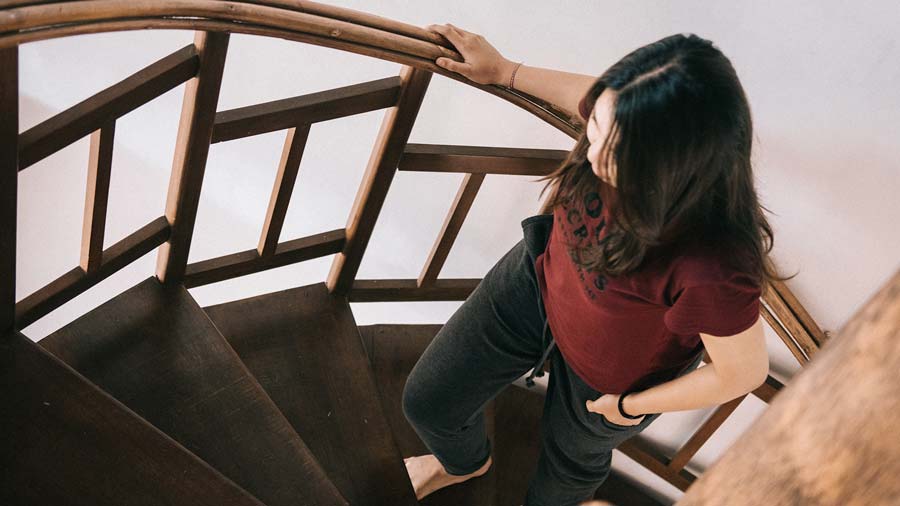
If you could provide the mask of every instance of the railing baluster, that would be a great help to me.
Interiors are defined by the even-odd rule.
[[[431,251],[423,269],[417,281],[417,287],[432,285],[437,278],[445,262],[483,181],[485,173],[474,174],[468,173],[464,178],[455,198],[450,211],[446,217],[440,233]]]
[[[383,204],[414,123],[432,75],[430,71],[404,66],[401,75],[402,86],[401,95],[396,106],[386,111],[383,121],[346,226],[346,242],[342,253],[336,255],[326,280],[330,292],[345,295],[349,292],[359,267],[379,213]]]
[[[689,461],[738,407],[747,396],[747,393],[720,405],[714,410],[712,415],[704,421],[702,425],[695,431],[687,442],[680,447],[667,466],[674,473],[683,470]]]
[[[115,130],[115,119],[92,133],[90,139],[90,146],[88,176],[86,191],[82,239],[80,265],[85,272],[93,273],[100,267],[102,260],[102,254],[108,203],[109,189]]]
[[[760,307],[760,311],[762,316],[767,322],[772,329],[779,337],[800,364],[804,365],[809,362],[809,358],[796,342],[794,337],[782,324],[780,319],[775,315],[773,311],[770,311],[766,303],[766,297],[761,299],[763,302]]]
[[[286,136],[277,176],[274,184],[262,232],[257,250],[260,256],[271,256],[275,251],[282,229],[298,173],[303,153],[310,131],[310,125],[306,124],[289,129]]]
[[[828,334],[822,330],[789,288],[784,281],[775,280],[772,284],[775,290],[784,302],[786,307],[789,308],[790,312],[802,327],[804,327],[814,342],[816,348],[821,348],[829,338]]]
[[[157,277],[164,283],[178,283],[182,281],[185,272],[195,221],[205,167],[207,160],[230,33],[226,32],[196,32],[194,43],[200,56],[200,66],[196,76],[186,84],[165,213],[171,227],[171,235],[168,242],[160,247],[157,264]]]
[[[0,50],[0,335],[4,335],[15,327],[16,245],[17,189],[18,167],[18,126],[19,122],[18,101],[18,45]]]
[[[772,284],[768,285],[768,291],[762,295],[762,299],[771,309],[782,323],[782,324],[789,332],[793,340],[794,344],[800,348],[807,361],[812,359],[815,353],[819,350],[820,346],[810,335],[807,330],[794,314],[782,298],[778,290],[778,285]]]

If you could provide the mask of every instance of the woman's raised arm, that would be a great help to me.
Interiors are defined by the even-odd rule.
[[[436,24],[428,25],[426,29],[443,35],[457,50],[464,57],[464,62],[457,62],[445,57],[438,57],[435,62],[439,66],[460,74],[467,78],[480,84],[494,84],[508,87],[512,73],[515,69],[514,89],[547,101],[567,111],[578,121],[582,121],[577,109],[578,103],[596,79],[596,76],[573,73],[523,64],[516,70],[517,63],[504,58],[483,36],[466,31],[448,23],[442,25]]]

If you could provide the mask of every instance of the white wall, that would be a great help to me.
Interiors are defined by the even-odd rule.
[[[632,49],[673,33],[692,32],[714,41],[735,64],[750,99],[756,130],[754,159],[759,191],[776,233],[773,257],[785,273],[801,272],[788,285],[822,327],[835,332],[900,265],[900,178],[897,173],[900,157],[900,66],[898,62],[900,5],[892,0],[847,3],[838,1],[752,2],[718,1],[542,2],[458,0],[454,2],[344,1],[333,3],[417,25],[448,22],[482,34],[513,61],[596,75]],[[28,44],[20,48],[21,132],[192,41],[190,31],[152,31],[79,36]],[[20,174],[17,295],[20,300],[78,264],[88,145],[86,137]],[[255,247],[281,150],[283,131],[212,146],[190,258],[190,262]],[[381,78],[400,72],[396,64],[313,46],[237,34],[232,36],[219,105],[220,110]],[[117,122],[106,247],[162,214],[183,88],[178,87]],[[289,239],[344,226],[383,113],[378,111],[313,126],[282,239]],[[572,140],[528,114],[499,99],[440,76],[433,78],[410,142],[571,149]],[[397,173],[359,273],[360,278],[417,277],[462,176],[453,174]],[[520,219],[538,212],[540,187],[533,178],[489,175],[441,275],[445,277],[481,277],[521,236]],[[326,258],[191,290],[203,305],[324,280],[332,261]],[[35,341],[153,273],[156,254],[150,254],[23,331]],[[353,304],[358,324],[385,322],[444,322],[461,303]],[[690,469],[706,468],[766,407],[751,396],[691,462]],[[710,409],[666,414],[643,434],[673,448],[684,443]],[[635,476],[672,499],[681,493],[616,451],[613,466]],[[785,381],[799,368],[772,332],[768,332],[773,375]]]

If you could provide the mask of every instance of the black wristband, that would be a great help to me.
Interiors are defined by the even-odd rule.
[[[623,408],[623,401],[626,395],[627,395],[633,392],[627,391],[620,395],[618,402],[618,410],[620,415],[628,419],[640,419],[646,415],[633,416],[626,413]]]

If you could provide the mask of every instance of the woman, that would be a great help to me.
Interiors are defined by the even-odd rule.
[[[774,239],[755,192],[750,161],[752,126],[747,100],[730,61],[710,42],[692,34],[670,36],[631,52],[597,78],[514,63],[502,57],[483,37],[448,24],[428,26],[454,45],[465,61],[437,58],[436,64],[478,83],[502,85],[555,104],[586,127],[562,166],[543,178],[560,189],[549,204],[554,213],[524,218],[523,239],[503,256],[437,334],[411,372],[403,392],[404,414],[432,453],[405,459],[417,497],[488,472],[492,445],[484,430],[483,406],[530,369],[529,387],[547,359],[551,368],[541,425],[541,453],[524,500],[525,506],[574,506],[590,499],[609,474],[612,449],[643,430],[663,412],[696,409],[720,404],[756,389],[768,376],[768,358],[759,310],[759,297],[772,279],[780,279],[767,256]],[[704,348],[713,364],[698,369]]]

